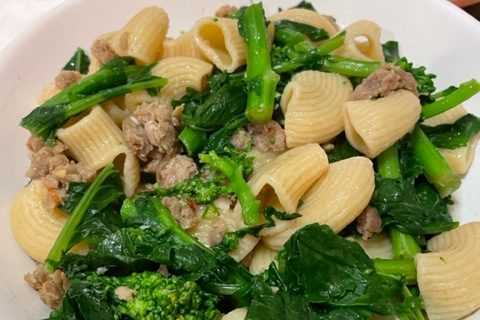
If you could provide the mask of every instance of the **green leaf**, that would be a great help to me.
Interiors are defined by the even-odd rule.
[[[403,57],[394,63],[404,70],[412,74],[415,79],[417,83],[417,88],[418,92],[423,99],[429,100],[430,95],[437,91],[433,80],[436,78],[436,75],[427,72],[425,67],[423,66],[418,67],[414,67],[413,63],[409,62],[407,58]]]
[[[328,39],[329,35],[324,29],[315,27],[310,25],[292,21],[286,20],[283,20],[275,22],[275,40],[276,44],[285,45],[293,45],[300,42],[307,40],[314,41],[318,41]]]
[[[326,150],[329,162],[331,163],[335,162],[349,158],[361,155],[357,150],[352,147],[346,138],[344,134],[337,136],[333,142],[334,148],[331,150]]]
[[[74,54],[63,68],[63,70],[66,70],[77,71],[82,74],[87,74],[89,69],[90,64],[90,60],[88,56],[83,49],[79,48],[75,51],[75,53]]]
[[[386,63],[387,62],[393,63],[397,62],[400,58],[399,53],[399,45],[397,41],[388,41],[382,45],[384,55]]]
[[[467,146],[469,142],[480,130],[480,119],[471,114],[467,114],[452,124],[446,124],[433,127],[426,126],[422,126],[423,130],[433,144],[439,148],[454,149]]]
[[[298,4],[291,8],[296,8],[305,9],[309,10],[317,12],[316,11],[316,10],[311,2],[303,0],[298,3]]]

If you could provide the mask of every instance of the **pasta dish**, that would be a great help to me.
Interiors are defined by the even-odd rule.
[[[335,18],[317,11],[310,2],[304,2],[268,15],[260,2],[237,8],[226,4],[208,17],[201,17],[177,37],[168,33],[171,22],[166,11],[156,6],[144,8],[116,30],[96,37],[88,51],[79,47],[41,94],[35,107],[19,123],[32,134],[26,145],[30,156],[29,183],[16,194],[11,211],[11,228],[18,245],[38,264],[24,279],[51,310],[49,320],[263,320],[367,320],[371,319],[430,320],[459,320],[480,309],[480,222],[460,224],[451,217],[452,196],[471,167],[480,130],[480,120],[461,105],[480,91],[480,83],[474,79],[437,90],[432,73],[402,55],[398,41],[381,42],[382,28],[373,21],[361,20],[340,28]]]

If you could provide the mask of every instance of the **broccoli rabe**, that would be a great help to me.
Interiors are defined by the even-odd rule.
[[[179,197],[193,200],[199,204],[208,204],[221,196],[230,194],[230,190],[224,183],[217,178],[211,179],[202,178],[198,176],[180,183],[170,188],[165,188],[157,187],[156,192],[161,196],[171,196],[173,195]]]
[[[78,48],[70,59],[63,68],[63,70],[77,71],[82,74],[87,74],[90,64],[90,60],[88,56],[83,49],[79,48]]]
[[[84,277],[71,279],[71,285],[64,300],[63,305],[59,310],[53,312],[49,319],[118,319],[153,320],[158,319],[173,320],[177,319],[192,320],[217,320],[221,318],[221,314],[216,307],[218,300],[215,296],[202,291],[195,282],[176,277],[167,278],[157,272],[142,272],[122,277],[106,276],[95,273],[91,273]]]

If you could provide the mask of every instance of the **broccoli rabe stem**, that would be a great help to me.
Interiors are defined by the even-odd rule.
[[[340,74],[349,77],[366,77],[375,71],[381,66],[381,62],[369,61],[362,61],[346,58],[335,56],[328,56],[323,60],[321,69],[326,71]]]
[[[390,237],[393,249],[394,257],[398,259],[413,259],[415,255],[421,251],[421,250],[417,242],[411,235],[401,232],[396,229],[390,229]],[[398,151],[398,145],[395,144],[377,157],[377,168],[380,175],[384,178],[393,179],[397,179],[401,178],[401,172]]]
[[[443,197],[450,195],[453,192],[460,186],[460,178],[453,172],[448,163],[419,126],[417,126],[414,131],[411,138],[415,155],[424,168],[425,175],[428,181],[433,184]]]
[[[462,84],[456,89],[452,90],[441,98],[429,104],[423,106],[422,111],[422,115],[423,119],[427,119],[434,116],[442,113],[458,105],[467,100],[476,94],[480,91],[480,84],[477,80],[473,79],[469,81]]]
[[[185,127],[181,132],[178,137],[184,146],[188,154],[188,155],[192,156],[197,154],[204,148],[208,141],[207,134],[206,132],[190,128],[191,127]]]
[[[398,317],[399,320],[424,320],[426,319],[420,306],[416,306],[415,308],[409,310],[409,311],[399,314]],[[411,299],[413,296],[407,286],[404,286],[403,291],[403,295],[405,299]]]
[[[239,24],[240,32],[245,40],[247,47],[247,63],[246,78],[249,85],[246,115],[250,122],[261,123],[269,121],[272,117],[276,87],[280,77],[271,69],[271,60],[263,8],[261,3],[253,4],[246,8],[240,19]]]
[[[381,274],[386,275],[400,277],[404,278],[408,284],[416,284],[416,267],[414,261],[411,259],[378,259],[373,259],[373,260],[376,271]]]
[[[70,249],[72,240],[76,234],[76,230],[82,221],[93,199],[101,189],[101,187],[105,180],[117,172],[111,163],[105,167],[98,175],[89,187],[73,211],[64,225],[52,248],[50,250],[46,260],[45,267],[49,272],[54,271],[59,264],[65,253]]]
[[[329,39],[324,41],[317,47],[316,52],[317,54],[322,55],[326,55],[330,53],[344,44],[346,32],[342,31],[333,37]]]
[[[200,161],[219,171],[225,175],[229,181],[229,186],[236,195],[237,196],[241,206],[243,219],[246,225],[255,225],[260,223],[260,201],[256,199],[243,176],[243,168],[228,157],[220,157],[214,152],[212,151],[207,154],[201,154],[199,157]]]

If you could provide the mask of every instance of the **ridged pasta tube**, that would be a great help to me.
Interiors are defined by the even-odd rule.
[[[281,107],[285,117],[285,125],[286,141],[289,148],[309,143],[325,143],[343,131],[344,126],[343,115],[343,108],[344,104],[349,98],[353,90],[350,82],[347,78],[337,74],[317,71],[305,71],[295,75],[286,87],[282,95],[281,102]]]
[[[270,17],[270,21],[274,22],[277,21],[286,20],[305,24],[324,29],[331,37],[338,32],[337,27],[328,17],[322,15],[317,12],[311,10],[300,8],[295,8],[282,11],[275,14]]]
[[[381,41],[381,28],[374,22],[366,20],[360,20],[349,25],[345,30],[346,32],[344,45],[334,52],[337,55],[348,58],[369,61],[385,61]],[[368,41],[363,42],[358,38],[362,38]]]
[[[266,246],[260,244],[255,248],[249,267],[249,272],[255,275],[260,274],[266,270],[267,270],[270,265],[275,259],[277,255],[277,251],[271,249]]]
[[[209,63],[195,58],[187,57],[171,57],[160,60],[156,66],[152,69],[151,73],[156,76],[162,77],[168,80],[167,84],[161,90],[161,99],[169,102],[173,99],[180,99],[186,92],[186,88],[192,88],[197,91],[201,91],[206,87],[208,75],[212,74],[213,66]]]
[[[174,39],[166,39],[163,44],[163,58],[172,57],[190,57],[203,60],[207,60],[206,59],[202,52],[195,42],[193,32],[189,31],[182,34],[178,37]]]
[[[138,160],[131,150],[128,148],[121,131],[104,110],[100,107],[96,107],[86,116],[71,126],[58,130],[57,133],[58,138],[66,145],[76,160],[91,169],[96,171],[104,167],[111,162],[121,163],[123,174],[124,191],[128,197],[134,194],[140,180],[140,170]]]
[[[327,173],[317,181],[309,191],[302,198],[303,203],[297,212],[302,216],[289,222],[284,231],[275,235],[263,238],[263,243],[274,250],[280,250],[284,244],[290,237],[295,232],[306,225],[314,223],[325,224],[329,225],[335,232],[339,232],[358,217],[368,204],[372,196],[375,186],[373,164],[368,158],[362,157],[355,157],[337,162],[331,164]]]
[[[197,22],[193,29],[193,33],[196,44],[206,58],[214,64],[220,70],[228,72],[232,72],[246,63],[246,45],[238,30],[238,25],[237,20],[228,18],[204,18]]]
[[[163,43],[169,27],[169,19],[167,13],[161,8],[155,6],[151,6],[143,9],[133,17],[129,21],[125,26],[112,37],[110,44],[114,51],[121,56],[129,56],[133,57],[139,62],[145,64],[156,62],[162,56],[163,50]]]
[[[453,320],[462,318],[472,313],[480,308],[480,274],[478,270],[480,266],[480,222],[475,222],[463,225],[453,230],[441,234],[428,241],[428,248],[432,253],[424,253],[416,255],[417,279],[419,288],[424,301],[425,308],[430,320]]]
[[[237,308],[222,317],[222,320],[244,320],[246,317],[248,310],[247,308]]]
[[[419,99],[411,92],[404,90],[400,90],[386,97],[373,100],[365,100],[349,101],[345,103],[344,110],[345,132],[348,140],[352,146],[370,158],[374,158],[401,138],[407,133],[412,130],[420,116],[421,108]]]

